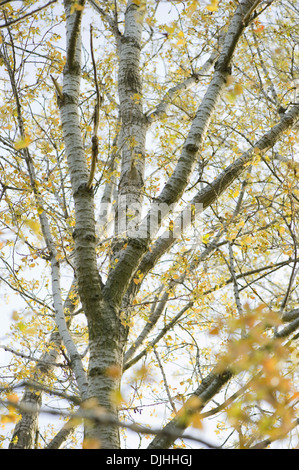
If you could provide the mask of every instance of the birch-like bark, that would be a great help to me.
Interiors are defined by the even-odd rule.
[[[282,321],[287,322],[297,319],[299,316],[299,308],[297,308],[290,311],[286,312],[285,311],[282,317]]]
[[[67,327],[64,312],[60,283],[60,270],[56,247],[51,232],[47,215],[43,207],[43,201],[36,180],[35,169],[33,163],[28,147],[22,149],[22,151],[28,172],[31,186],[36,203],[37,208],[39,208],[38,215],[44,240],[49,254],[49,258],[51,266],[51,275],[53,299],[55,314],[55,318],[60,336],[69,354],[73,367],[79,389],[83,398],[86,393],[87,389],[86,377],[79,354],[73,342]],[[32,445],[33,432],[25,431],[21,436],[21,432],[27,427],[28,421],[32,421],[32,430],[36,429],[37,423],[37,415],[40,404],[39,394],[35,395],[29,392],[25,392],[24,400],[33,403],[36,411],[34,416],[30,417],[26,416],[17,430],[18,434],[12,442],[12,445],[18,444],[19,437],[22,437],[19,442],[25,445]],[[20,135],[23,140],[25,137],[25,131],[24,120],[22,114],[22,109],[15,81],[14,72],[11,68],[10,64],[4,52],[3,57],[9,73],[11,85],[16,104],[18,125]]]
[[[219,56],[219,51],[213,51],[211,55],[201,67],[198,71],[191,73],[193,74],[182,82],[171,88],[167,91],[162,100],[157,107],[153,110],[146,113],[148,120],[150,124],[165,116],[172,103],[173,100],[178,93],[187,91],[193,87],[199,82],[201,77],[207,74],[216,61]],[[220,41],[221,45],[223,41],[222,35]]]
[[[197,162],[199,151],[200,149],[216,107],[226,85],[228,75],[231,75],[231,62],[239,40],[246,26],[244,19],[248,13],[252,11],[254,0],[243,0],[238,6],[232,19],[229,25],[219,57],[215,65],[215,70],[212,79],[200,105],[191,126],[190,131],[183,146],[182,152],[177,165],[172,175],[166,184],[159,198],[159,201],[170,205],[178,201],[186,187]],[[199,173],[201,173],[203,163],[199,159]]]
[[[184,429],[185,430],[189,425],[192,413],[201,411],[208,401],[212,399],[231,378],[232,374],[229,370],[219,373],[213,370],[202,382],[196,391],[192,396],[198,398],[200,405],[195,409],[191,407],[189,410],[185,408],[186,411],[183,417],[179,414],[175,417],[166,425],[164,429],[175,435],[176,433],[179,437]],[[150,449],[167,449],[175,442],[176,438],[165,436],[156,436],[147,448]]]
[[[142,29],[146,4],[146,0],[139,1],[129,0],[127,4],[125,15],[125,29],[119,43],[119,60],[118,83],[119,105],[121,121],[120,146],[122,150],[121,171],[118,192],[117,210],[115,220],[115,235],[124,238],[134,232],[141,219],[143,194],[142,189],[144,184],[145,152],[147,121],[143,113],[142,100],[142,82],[140,74],[140,60]]]
[[[299,118],[299,105],[294,105],[288,113],[284,115],[280,122],[277,124],[258,141],[256,145],[246,152],[227,168],[213,183],[205,188],[194,198],[193,202],[201,202],[204,209],[210,206],[225,190],[253,161],[256,155],[256,149],[259,152],[264,152],[273,146],[279,138],[281,134],[296,124]],[[226,370],[221,373],[213,371],[204,379],[199,387],[192,395],[200,398],[200,405],[196,411],[200,411],[210,399],[214,397],[228,381],[232,375],[231,370]],[[180,432],[188,426],[188,419],[183,419],[179,416],[177,416],[167,424],[166,428],[173,432],[177,431]],[[164,449],[169,447],[173,444],[174,440],[166,437],[159,437],[157,436],[148,447],[151,449]],[[276,333],[276,337],[282,338],[287,336],[299,328],[299,319],[295,318],[291,323]],[[191,413],[196,410],[190,410]]]
[[[100,203],[99,212],[96,223],[97,241],[98,245],[107,236],[109,232],[110,225],[112,225],[112,203],[115,195],[116,187],[116,177],[113,172],[117,169],[116,157],[118,153],[119,132],[117,129],[117,133],[113,141],[111,154],[108,161],[107,166],[108,171],[111,175],[108,181],[106,181]]]
[[[33,410],[30,412],[23,412],[21,417],[15,427],[9,446],[10,449],[33,449],[36,434],[38,430],[38,420],[42,399],[42,392],[28,387],[24,393],[21,401],[21,405],[25,405],[25,410],[27,406]],[[53,370],[60,357],[60,348],[62,344],[62,339],[58,331],[54,330],[50,337],[46,347],[46,351],[41,357],[35,368],[33,378],[36,382],[45,377]],[[64,305],[64,309],[68,315],[74,312],[76,304],[76,297],[72,286],[66,299]]]
[[[20,403],[22,405],[28,406],[33,411],[29,413],[23,412],[21,417],[14,429],[9,446],[10,449],[32,449],[34,446],[35,438],[38,428],[39,411],[42,403],[42,392],[27,388],[24,393]],[[37,381],[43,374],[48,372],[53,369],[53,366],[60,356],[61,337],[57,331],[51,334],[49,341],[48,351],[42,357],[40,363],[37,364],[34,377]]]
[[[78,105],[80,90],[81,62],[81,36],[80,31],[82,10],[71,13],[71,1],[65,0],[67,48],[67,58],[63,76],[63,98],[60,103],[60,110],[63,134],[72,187],[75,210],[75,228],[73,234],[75,245],[75,262],[79,293],[83,306],[84,311],[88,319],[96,318],[102,306],[101,301],[101,281],[98,273],[95,247],[96,249],[94,202],[93,191],[86,188],[89,174],[81,132]]]
[[[73,235],[75,243],[75,262],[79,293],[83,308],[88,321],[89,345],[88,397],[93,399],[112,416],[117,419],[117,404],[113,398],[120,387],[120,378],[122,373],[123,349],[126,336],[126,329],[123,325],[119,313],[119,309],[112,296],[102,296],[102,290],[103,286],[97,269],[95,226],[94,201],[93,190],[87,189],[88,169],[84,152],[79,119],[78,104],[80,89],[81,59],[81,47],[80,22],[82,10],[71,13],[71,1],[65,0],[67,40],[67,59],[64,71],[63,96],[60,102],[60,108],[63,134],[72,187],[75,210],[75,229]],[[119,428],[99,423],[90,426],[86,425],[85,432],[85,441],[96,440],[101,448],[120,448]]]
[[[190,202],[190,206],[198,207],[203,211],[220,198],[226,189],[252,164],[259,153],[263,154],[268,150],[274,146],[283,133],[294,126],[299,118],[299,105],[294,105],[287,114],[286,112],[279,123],[275,125],[260,139],[249,149],[245,152],[225,169],[221,172],[217,178],[198,192]],[[171,246],[177,239],[176,237],[168,237],[164,234],[156,240],[151,249],[144,257],[137,268],[144,276],[151,270],[158,260]],[[174,222],[174,226],[183,227],[182,221],[184,217],[183,211]],[[184,227],[187,228],[186,222]]]
[[[61,446],[67,439],[75,430],[77,426],[77,424],[71,417],[69,420],[60,430],[53,438],[50,442],[45,448],[46,449],[50,450],[55,449],[59,449]]]
[[[118,83],[121,126],[118,146],[121,150],[121,175],[118,190],[119,200],[117,206],[121,208],[120,199],[124,199],[126,205],[123,214],[116,214],[116,221],[115,234],[121,237],[126,235],[128,219],[132,223],[133,218],[126,214],[127,207],[135,211],[134,224],[138,223],[141,214],[142,192],[144,167],[146,122],[143,114],[141,101],[142,93],[142,88],[140,76],[140,58],[142,23],[144,14],[145,2],[139,2],[129,1],[125,13],[125,27],[123,36],[119,37],[118,43],[119,63]],[[99,405],[103,407],[113,416],[117,417],[117,404],[113,398],[120,386],[123,363],[123,353],[128,331],[120,312],[120,303],[122,299],[115,296],[118,286],[114,284],[112,293],[103,288],[103,301],[102,310],[97,320],[93,320],[93,327],[90,331],[89,395],[97,397]],[[120,448],[119,431],[117,427],[103,425],[99,423],[87,430],[86,437],[99,440],[101,448]],[[118,216],[124,214],[124,234],[119,222]],[[114,258],[122,245],[122,242],[114,245]]]
[[[202,382],[192,395],[191,399],[195,397],[199,399],[198,406],[194,408],[187,409],[183,419],[179,413],[163,428],[173,434],[181,435],[182,431],[188,427],[192,413],[199,413],[204,407],[222,388],[228,381],[232,378],[233,374],[231,370],[227,369],[220,373],[217,367],[209,373],[207,377],[204,378]],[[152,449],[165,449],[170,447],[175,442],[176,438],[167,436],[156,436],[147,448]],[[275,338],[286,338],[299,328],[299,320],[298,316],[295,320],[291,321],[289,325],[283,328],[273,336]],[[289,312],[289,317],[295,316],[299,309],[295,309]]]
[[[83,146],[80,124],[78,104],[80,89],[81,67],[81,22],[82,10],[76,10],[71,14],[72,1],[65,0],[67,52],[66,63],[63,75],[63,98],[59,102],[65,149],[69,168],[75,208],[75,228],[73,235],[75,246],[75,262],[79,293],[83,308],[88,320],[91,344],[93,340],[93,320],[98,318],[102,308],[101,283],[97,268],[94,204],[93,190],[87,189],[87,184],[89,172]],[[80,2],[83,7],[84,2]]]
[[[253,0],[243,0],[238,6],[229,26],[219,58],[215,65],[215,72],[205,95],[199,107],[191,126],[190,131],[183,146],[182,152],[173,173],[165,185],[160,195],[153,204],[148,214],[140,224],[139,231],[135,237],[129,239],[126,249],[119,254],[118,262],[109,276],[105,288],[115,298],[116,302],[120,303],[128,287],[133,275],[153,238],[161,225],[163,218],[158,208],[161,203],[170,207],[179,200],[188,184],[196,165],[200,148],[206,134],[211,119],[221,95],[226,85],[227,78],[231,71],[231,61],[239,39],[246,26],[243,20],[251,14],[256,4]],[[203,167],[201,159],[199,165],[201,174]]]
[[[153,308],[150,316],[143,329],[130,348],[126,351],[124,359],[126,369],[133,363],[134,359],[129,363],[130,360],[137,350],[154,327],[161,316],[166,306],[171,293],[176,286],[183,283],[187,276],[187,272],[183,272],[176,280],[171,279],[165,287],[164,285],[164,291],[161,299],[153,304]],[[214,239],[198,257],[192,261],[190,268],[190,272],[194,271],[200,263],[202,263],[211,253],[211,252],[217,248],[217,243],[225,230],[221,230]],[[130,287],[129,292],[133,299],[136,295],[138,290],[140,289],[141,283],[137,285],[134,283]],[[189,302],[188,308],[192,306]],[[139,359],[140,355],[138,355]]]

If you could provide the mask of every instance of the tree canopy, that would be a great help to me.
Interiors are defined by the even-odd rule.
[[[298,447],[298,330],[299,326],[298,261],[299,162],[298,158],[299,12],[297,0],[97,0],[7,1],[0,1],[0,117],[0,263],[1,323],[10,325],[1,335],[1,444],[3,448],[104,448],[244,448]],[[44,423],[50,413],[54,423]]]

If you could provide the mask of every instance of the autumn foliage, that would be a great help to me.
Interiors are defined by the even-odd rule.
[[[299,161],[298,156],[299,83],[298,54],[298,5],[297,1],[227,0],[92,0],[36,1],[0,1],[0,288],[2,329],[0,341],[0,442],[3,448],[152,448],[298,448],[298,437],[298,260]]]

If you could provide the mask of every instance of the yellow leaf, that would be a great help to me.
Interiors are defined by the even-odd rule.
[[[226,85],[228,86],[232,85],[232,84],[234,81],[234,77],[232,75],[228,75],[226,81]]]
[[[192,3],[187,10],[187,17],[190,17],[188,18],[192,17],[193,13],[195,12],[197,8],[197,4],[196,3]]]
[[[82,11],[84,8],[84,6],[79,4],[80,3],[75,3],[71,6],[70,13],[72,14],[76,11]]]
[[[217,327],[215,327],[213,328],[209,331],[210,336],[211,335],[218,335],[219,333],[219,328]]]
[[[133,95],[133,99],[136,104],[140,103],[142,96],[138,93],[134,93]]]
[[[205,8],[210,11],[213,12],[218,10],[218,6],[214,5],[209,5]]]
[[[251,245],[253,242],[253,237],[249,235],[250,236],[245,237],[241,242],[241,245]]]
[[[262,361],[263,369],[264,369],[266,373],[271,373],[276,372],[277,365],[277,361],[275,358],[271,358],[267,357]]]
[[[194,313],[200,313],[203,311],[199,308],[197,308],[193,307],[192,309]]]
[[[112,378],[117,378],[121,376],[121,372],[120,367],[116,365],[113,365],[106,369],[106,375]]]
[[[110,398],[112,403],[118,406],[124,401],[123,397],[120,391],[121,390],[116,390],[111,393]]]
[[[295,400],[299,399],[299,392],[295,392],[290,398],[290,402],[291,400]]]
[[[207,244],[211,236],[212,235],[208,233],[204,235],[203,234],[202,241],[205,245],[206,244]]]
[[[237,83],[236,83],[234,87],[234,93],[237,95],[239,95],[243,93],[243,88],[241,84]]]
[[[195,414],[195,415],[192,419],[192,426],[197,429],[202,429],[203,427],[202,421],[199,414]]]
[[[27,327],[26,328],[24,332],[25,334],[30,336],[31,335],[35,335],[37,333],[37,329],[38,328],[29,326]]]
[[[8,395],[7,394],[7,399],[12,403],[18,403],[19,399],[18,395],[16,393],[12,393]]]
[[[187,401],[185,406],[189,409],[191,410],[195,410],[201,406],[202,402],[200,398],[196,396],[191,396]]]
[[[40,230],[40,226],[38,222],[27,218],[24,222],[28,228],[32,230],[36,235],[40,236],[41,234]]]
[[[19,315],[18,311],[14,310],[12,313],[12,318],[14,321],[18,321],[19,317]]]
[[[210,11],[211,12],[217,11],[218,9],[218,0],[211,0],[211,4],[206,7],[206,9]]]
[[[236,100],[236,96],[234,92],[232,91],[226,94],[226,96],[227,100],[232,103],[234,103]]]
[[[140,379],[144,380],[148,377],[149,373],[149,372],[148,368],[144,365],[142,365],[139,369],[134,372],[134,379],[136,380],[140,380]]]
[[[17,420],[17,415],[15,414],[6,414],[8,415],[3,415],[0,420],[2,424],[13,423],[15,423]]]
[[[15,142],[15,149],[18,150],[28,147],[31,142],[31,139],[28,135],[23,138],[21,138]]]
[[[93,397],[84,401],[81,406],[82,406],[83,409],[91,410],[93,409],[97,409],[98,411],[98,402],[97,398]]]
[[[85,438],[83,442],[83,449],[100,449],[101,447],[101,445],[100,440],[99,440],[95,438]]]

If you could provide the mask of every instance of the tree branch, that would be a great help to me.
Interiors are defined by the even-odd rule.
[[[11,20],[2,25],[0,25],[0,29],[1,29],[5,28],[22,21],[23,20],[48,7],[48,6],[57,2],[57,0],[51,0],[46,4],[26,14],[21,17],[14,20]],[[2,2],[2,4],[5,3],[9,3],[7,2]]]
[[[72,13],[71,14],[72,2],[69,0],[64,0],[66,5],[68,6],[67,13],[69,16],[69,23],[72,26],[68,28],[67,55],[67,60],[66,61],[68,72],[71,72],[74,68],[77,69],[78,65],[76,56],[78,55],[78,48],[81,48],[80,32],[80,28],[82,16],[83,11],[86,0],[78,0],[77,4],[79,8]]]
[[[148,214],[139,227],[140,236],[128,241],[126,249],[119,254],[117,264],[111,272],[108,278],[105,289],[112,295],[112,285],[118,286],[115,298],[116,303],[120,303],[136,269],[145,253],[152,239],[161,225],[164,217],[158,217],[157,206],[162,203],[170,207],[180,199],[188,183],[195,166],[198,153],[219,99],[226,85],[226,79],[230,72],[230,64],[238,42],[244,29],[243,19],[247,12],[251,11],[255,2],[251,0],[243,0],[237,8],[229,26],[219,58],[215,65],[215,72],[205,95],[198,109],[183,147],[182,153],[172,174]],[[201,197],[195,198],[194,203],[202,204],[204,209],[214,202],[219,196],[244,169],[253,157],[247,154],[244,163],[241,168],[236,168],[237,164],[233,166],[228,167],[226,172],[219,177],[214,183],[201,193]],[[152,231],[152,223],[155,219],[156,228]],[[164,246],[167,249],[167,241]],[[169,240],[168,248],[171,244]],[[202,161],[199,166],[202,167]]]

